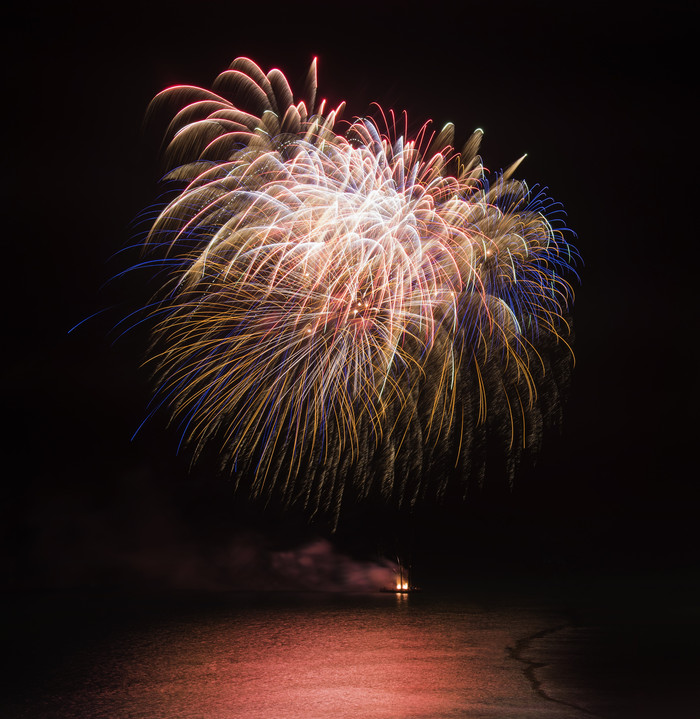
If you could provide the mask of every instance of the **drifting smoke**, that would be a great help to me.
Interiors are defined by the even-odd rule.
[[[304,99],[296,101],[284,75],[276,68],[266,74],[249,59],[239,58],[215,80],[212,91],[190,86],[174,86],[155,96],[150,115],[178,108],[167,131],[168,179],[185,184],[154,222],[146,243],[154,258],[145,261],[166,278],[151,310],[155,328],[151,355],[157,386],[152,412],[166,405],[196,457],[206,446],[214,450],[245,492],[337,517],[344,499],[377,497],[403,507],[427,497],[463,495],[470,482],[483,476],[487,453],[497,447],[511,476],[524,447],[536,452],[544,425],[558,421],[561,391],[572,361],[567,314],[574,295],[567,279],[576,257],[550,199],[511,177],[520,160],[503,173],[489,178],[478,154],[481,131],[475,131],[460,154],[453,149],[453,125],[435,134],[426,123],[413,138],[397,129],[394,113],[347,123],[343,132],[335,130],[345,103],[330,111],[317,101],[315,60]]]
[[[174,549],[164,553],[128,558],[124,565],[133,576],[164,586],[186,589],[213,591],[228,590],[249,591],[376,592],[378,588],[392,585],[397,571],[396,565],[385,560],[374,561],[355,559],[335,549],[327,540],[318,538],[288,549],[275,549],[260,535],[253,533],[239,533],[226,542],[214,546],[208,545],[183,546],[177,557]]]

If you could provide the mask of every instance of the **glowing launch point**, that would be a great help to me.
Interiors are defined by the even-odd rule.
[[[408,570],[399,562],[398,572],[396,576],[395,584],[390,587],[386,587],[381,589],[382,592],[401,594],[406,594],[420,591],[420,588],[412,584],[411,584]]]

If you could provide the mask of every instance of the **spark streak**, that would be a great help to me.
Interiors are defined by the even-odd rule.
[[[307,97],[296,102],[286,77],[275,68],[266,74],[249,59],[239,58],[213,83],[213,91],[187,86],[171,87],[155,97],[148,112],[158,116],[166,106],[179,108],[167,129],[169,178],[185,185],[154,221],[146,243],[168,275],[156,304],[151,361],[158,384],[154,404],[168,406],[196,455],[209,443],[250,493],[338,515],[346,490],[361,498],[378,493],[402,506],[429,494],[443,495],[455,484],[463,494],[470,478],[483,473],[483,437],[501,441],[512,469],[523,446],[536,447],[546,415],[556,414],[561,380],[570,361],[567,314],[574,295],[568,280],[576,257],[550,200],[511,177],[519,162],[491,180],[477,153],[483,131],[475,131],[460,154],[453,149],[453,125],[430,135],[427,123],[413,139],[397,132],[394,114],[381,112],[386,130],[367,117],[348,124],[344,133],[335,129],[345,104],[326,112],[324,100],[317,104],[315,60],[310,70]]]

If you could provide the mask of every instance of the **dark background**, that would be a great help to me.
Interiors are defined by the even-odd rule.
[[[363,556],[400,551],[409,555],[424,580],[438,582],[451,570],[519,576],[568,572],[619,577],[694,575],[697,537],[696,405],[697,321],[695,294],[697,227],[695,165],[696,13],[680,3],[609,4],[460,3],[460,10],[438,10],[439,4],[243,4],[228,3],[93,6],[24,4],[4,13],[6,43],[4,240],[6,249],[4,331],[6,444],[3,489],[3,582],[7,588],[136,585],[237,587],[235,573],[227,576],[222,547],[294,545],[315,536],[329,536],[341,551]],[[173,83],[207,86],[237,55],[251,56],[264,70],[279,66],[299,94],[312,56],[319,56],[319,92],[332,106],[347,99],[346,118],[368,112],[372,101],[407,112],[418,128],[425,119],[456,124],[458,145],[478,126],[486,130],[481,154],[494,171],[529,153],[517,176],[543,185],[565,206],[583,262],[574,311],[577,361],[561,434],[549,433],[537,463],[523,466],[511,490],[497,474],[463,506],[421,507],[408,517],[373,506],[350,511],[333,537],[322,520],[309,525],[301,515],[268,512],[231,496],[230,484],[176,452],[177,436],[156,419],[130,442],[147,411],[149,377],[140,367],[148,339],[143,329],[117,340],[114,323],[145,301],[154,288],[139,273],[108,283],[136,258],[129,250],[136,215],[159,197],[159,131],[142,127],[151,96]],[[103,308],[110,308],[69,334],[70,327]]]

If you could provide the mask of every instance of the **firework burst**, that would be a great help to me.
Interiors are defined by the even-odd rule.
[[[257,496],[274,497],[337,516],[345,493],[361,497],[378,493],[400,505],[458,486],[461,493],[484,469],[484,437],[501,443],[512,471],[523,446],[536,447],[545,421],[558,408],[558,388],[570,360],[565,316],[574,294],[565,278],[573,263],[573,251],[549,213],[552,203],[511,177],[517,163],[490,183],[477,152],[482,131],[474,132],[461,154],[452,149],[453,126],[431,134],[427,124],[411,139],[382,113],[384,133],[373,119],[362,119],[335,130],[344,105],[329,111],[316,100],[316,65],[311,66],[305,100],[297,101],[279,69],[265,74],[253,61],[240,57],[215,80],[212,91],[186,86],[169,87],[152,101],[151,114],[178,107],[167,132],[168,177],[185,185],[154,221],[146,243],[169,276],[154,308],[154,341],[150,358],[157,378],[156,406],[167,405],[196,454],[213,443],[225,466]]]

